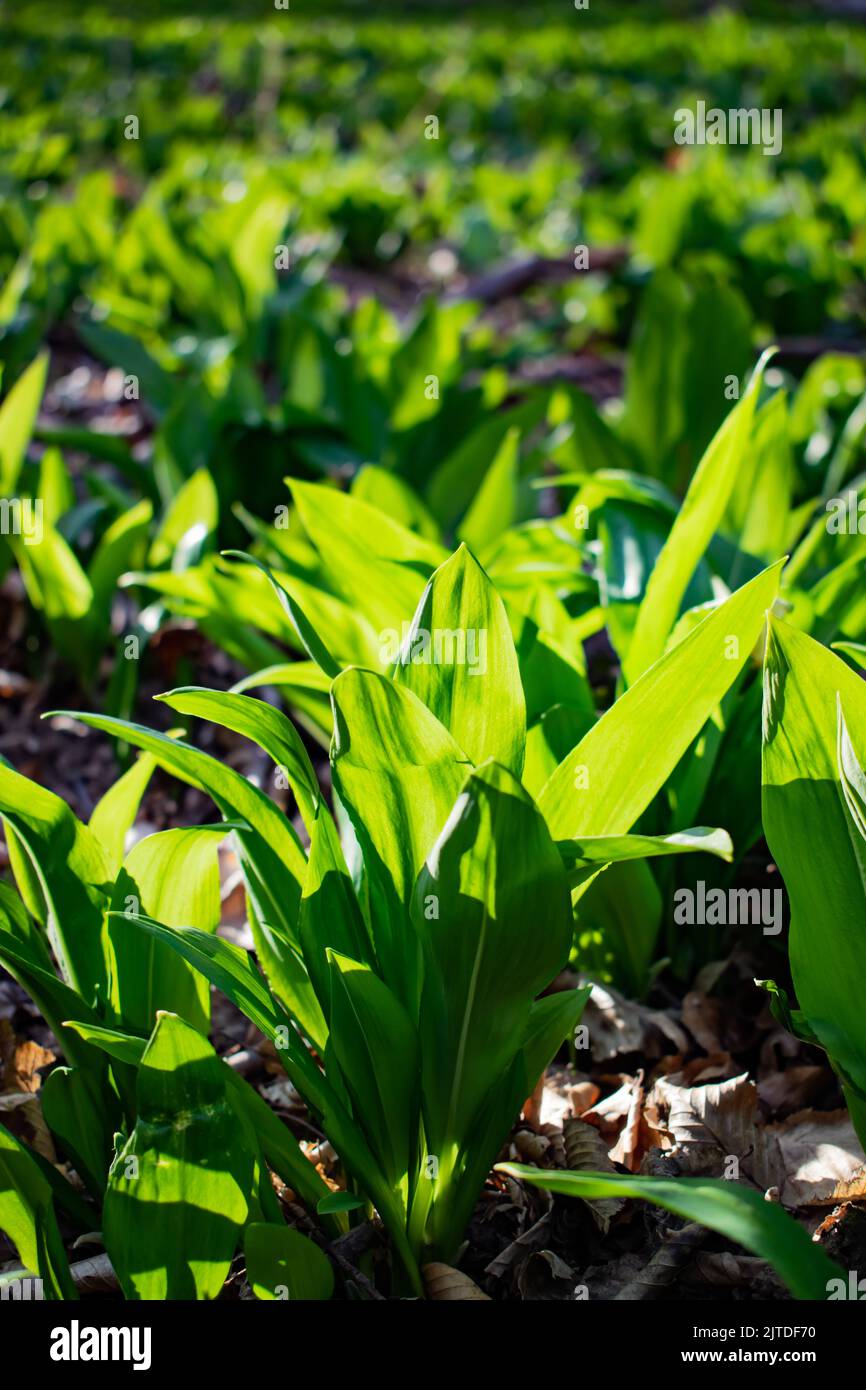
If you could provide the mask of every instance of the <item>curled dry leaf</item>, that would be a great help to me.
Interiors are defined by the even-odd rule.
[[[512,1139],[512,1148],[520,1161],[541,1166],[544,1162],[551,1147],[551,1141],[549,1137],[524,1128],[516,1131]]]
[[[565,1120],[563,1130],[567,1168],[576,1171],[615,1172],[615,1167],[609,1155],[604,1141],[595,1127],[581,1119]],[[585,1205],[599,1230],[606,1235],[613,1217],[623,1208],[624,1200],[616,1198],[586,1202]]]
[[[530,1227],[501,1251],[485,1268],[484,1273],[496,1278],[504,1278],[513,1267],[526,1260],[534,1251],[541,1249],[549,1238],[551,1214],[549,1209]]]
[[[434,1301],[491,1301],[489,1297],[464,1273],[446,1264],[434,1262],[423,1266],[423,1273],[426,1291],[429,1298]]]
[[[632,1107],[635,1090],[638,1084],[636,1078],[625,1077],[621,1086],[608,1096],[598,1101],[583,1113],[582,1119],[600,1132],[608,1149],[613,1148],[617,1142],[621,1131],[627,1122]]]
[[[616,1144],[610,1153],[611,1160],[626,1167],[632,1172],[639,1171],[642,1149],[641,1132],[645,1098],[644,1075],[641,1070],[636,1077],[626,1122],[620,1133]]]
[[[695,1223],[690,1223],[672,1232],[642,1270],[616,1294],[616,1299],[624,1301],[643,1301],[659,1299],[666,1294],[684,1266],[691,1262],[697,1250],[706,1240],[709,1234],[706,1228]]]

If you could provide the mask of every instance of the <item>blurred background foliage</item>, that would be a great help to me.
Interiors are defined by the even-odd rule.
[[[590,273],[573,274],[533,300],[518,333],[523,351],[576,350],[592,339],[627,340],[640,287],[661,266],[738,289],[767,336],[846,335],[863,326],[866,255],[866,33],[827,6],[750,5],[748,18],[729,9],[680,4],[592,6],[577,12],[570,4],[292,3],[288,11],[259,4],[138,3],[132,11],[90,3],[58,8],[19,0],[2,19],[4,66],[0,87],[0,353],[16,375],[48,331],[86,296],[119,321],[126,317],[155,332],[196,322],[196,267],[226,245],[240,275],[261,247],[286,238],[300,254],[316,251],[367,274],[384,272],[432,290],[530,254],[567,262],[578,244],[590,246]],[[672,142],[673,111],[700,98],[710,105],[782,108],[785,140],[777,158],[759,148],[679,148]],[[138,116],[139,139],[125,139],[125,117]],[[425,139],[425,117],[438,117],[439,139]],[[230,265],[223,293],[236,292]]]

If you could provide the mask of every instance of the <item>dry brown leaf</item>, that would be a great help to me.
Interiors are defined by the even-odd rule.
[[[631,1111],[634,1091],[637,1083],[634,1077],[625,1077],[619,1088],[606,1097],[598,1101],[582,1115],[583,1121],[594,1126],[602,1135],[608,1148],[614,1147]]]
[[[517,1263],[526,1259],[535,1251],[541,1248],[549,1238],[551,1214],[549,1209],[530,1227],[501,1251],[485,1268],[485,1274],[498,1278],[504,1277]]]
[[[683,997],[681,1012],[683,1023],[701,1047],[708,1053],[717,1053],[724,1050],[721,1039],[723,1014],[721,1001],[699,990],[692,990]]]
[[[518,1161],[539,1166],[546,1157],[551,1147],[551,1140],[546,1136],[525,1128],[516,1131],[512,1138],[512,1148]]]
[[[781,1200],[785,1206],[815,1205],[829,1205],[845,1198],[836,1195],[838,1190],[852,1187],[855,1192],[865,1163],[863,1151],[854,1131],[846,1109],[830,1112],[800,1111],[780,1124],[768,1126],[779,1146],[783,1161],[785,1177],[781,1184]]]
[[[827,1067],[818,1065],[798,1065],[782,1070],[777,1068],[760,1078],[758,1082],[758,1096],[769,1111],[781,1119],[811,1106],[831,1082],[832,1075]]]
[[[517,1287],[521,1298],[527,1301],[533,1301],[571,1298],[575,1282],[574,1272],[560,1257],[550,1250],[544,1249],[532,1253],[519,1269],[517,1276]]]
[[[563,1131],[567,1169],[578,1171],[593,1171],[611,1173],[617,1172],[602,1137],[597,1128],[581,1119],[570,1119],[565,1121]],[[586,1201],[585,1205],[599,1230],[606,1235],[613,1217],[623,1208],[624,1199],[613,1198],[596,1201]]]
[[[434,1301],[491,1301],[489,1297],[464,1273],[444,1263],[433,1262],[424,1265],[422,1271],[428,1297]]]
[[[666,1295],[683,1267],[692,1261],[697,1250],[707,1240],[709,1233],[706,1228],[694,1223],[690,1223],[672,1232],[637,1275],[616,1294],[616,1299],[626,1301],[643,1301],[659,1299]]]
[[[642,1152],[641,1135],[642,1121],[645,1098],[644,1074],[641,1070],[636,1077],[630,1105],[625,1124],[620,1132],[616,1144],[610,1152],[610,1158],[615,1163],[620,1163],[634,1173],[639,1170]]]
[[[689,1037],[674,1018],[666,1013],[627,999],[610,986],[594,985],[583,1015],[583,1022],[587,1025],[593,1059],[597,1062],[606,1061],[620,1054],[639,1052],[650,1060],[669,1054],[673,1050],[685,1053],[689,1048]]]
[[[661,1128],[655,1136],[660,1148],[672,1151],[689,1175],[737,1176],[726,1170],[726,1159],[735,1158],[741,1172],[763,1190],[784,1184],[786,1169],[775,1133],[760,1124],[757,1109],[757,1089],[745,1073],[732,1079],[707,1085],[683,1088],[664,1077],[657,1081],[651,1094],[653,1109],[661,1118]]]
[[[600,1089],[594,1082],[586,1081],[573,1086],[570,1091],[569,1096],[570,1105],[572,1113],[575,1117],[579,1117],[592,1107],[600,1097],[601,1093]]]

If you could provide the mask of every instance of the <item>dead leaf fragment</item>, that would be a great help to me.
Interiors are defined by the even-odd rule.
[[[444,1263],[435,1262],[424,1265],[422,1271],[428,1297],[434,1301],[491,1301],[489,1297],[464,1273]]]

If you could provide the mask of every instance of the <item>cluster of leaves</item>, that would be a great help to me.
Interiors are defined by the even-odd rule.
[[[348,15],[343,22],[300,13],[218,17],[208,5],[205,22],[138,15],[135,21],[84,6],[73,21],[25,3],[4,28],[4,49],[9,55],[0,161],[5,195],[0,221],[0,272],[9,277],[0,300],[3,357],[23,359],[85,289],[123,285],[131,271],[169,251],[160,218],[188,250],[213,236],[215,261],[222,257],[219,221],[229,221],[246,192],[267,186],[263,227],[278,204],[294,237],[335,242],[351,265],[379,267],[438,241],[447,241],[470,271],[525,252],[570,260],[575,244],[631,247],[628,271],[599,286],[574,278],[558,322],[579,334],[618,319],[628,324],[635,286],[649,267],[709,268],[745,291],[758,316],[778,334],[819,331],[826,321],[862,322],[864,168],[862,154],[864,44],[855,26],[756,21],[720,11],[689,23],[551,12],[544,23],[534,11],[518,44],[512,33],[521,16],[481,13],[468,23],[444,11],[411,21]],[[774,160],[753,149],[672,147],[673,112],[700,99],[725,109],[742,104],[784,112],[784,149]],[[439,120],[439,139],[424,138],[427,114]],[[138,139],[126,139],[126,114],[139,119]],[[148,308],[158,316],[162,301],[156,289]]]
[[[187,687],[162,697],[183,717],[203,717],[254,740],[287,778],[309,837],[308,852],[275,803],[239,774],[184,741],[105,715],[75,716],[143,751],[84,826],[60,799],[8,768],[0,768],[0,801],[18,893],[4,886],[0,915],[0,958],[49,1020],[70,1063],[49,1076],[42,1104],[48,1125],[101,1206],[104,1240],[127,1297],[215,1297],[243,1232],[253,1288],[298,1297],[331,1292],[320,1251],[286,1227],[267,1178],[271,1166],[319,1213],[372,1204],[390,1235],[396,1287],[420,1294],[424,1260],[454,1260],[478,1192],[527,1093],[579,1019],[589,990],[541,993],[566,962],[583,893],[608,865],[700,849],[729,853],[727,836],[699,827],[656,839],[628,833],[738,676],[778,590],[778,564],[749,581],[655,661],[570,750],[534,798],[527,789],[527,693],[503,598],[463,545],[433,571],[404,645],[390,672],[341,666],[302,607],[279,590],[330,693],[333,732],[330,754],[336,820],[325,802],[304,745],[288,717],[250,695]],[[335,1200],[259,1097],[216,1057],[207,1043],[208,982],[222,990],[273,1043],[286,1071],[339,1153],[346,1175],[346,1198]],[[830,1262],[782,1212],[723,1182],[686,1191],[623,1178],[624,1190],[699,1216],[772,1260],[797,1296],[821,1296]],[[56,1172],[4,1134],[0,1219],[54,1297],[75,1296],[54,1216],[54,1202],[81,1220],[81,1202]],[[210,795],[223,818],[217,824],[148,835],[123,857],[124,836],[155,763]],[[242,867],[261,976],[249,955],[217,937],[216,845],[229,833]],[[416,659],[416,639],[446,628],[487,634],[485,667]],[[618,1180],[587,1176],[581,1196],[608,1196]],[[412,535],[392,521],[392,545]],[[173,1214],[154,1221],[155,1204]]]

